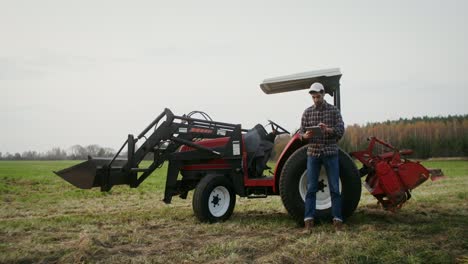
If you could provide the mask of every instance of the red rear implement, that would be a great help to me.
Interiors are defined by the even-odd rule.
[[[377,198],[379,202],[385,209],[394,211],[402,206],[411,196],[411,191],[429,178],[432,172],[424,167],[418,162],[413,162],[403,157],[412,154],[413,150],[399,150],[390,144],[371,136],[369,145],[367,149],[362,151],[352,152],[351,155],[360,161],[364,166],[360,170],[361,177],[366,176],[365,187]],[[375,147],[377,142],[390,151],[379,154],[376,154]],[[433,170],[434,174],[439,174],[440,170]]]

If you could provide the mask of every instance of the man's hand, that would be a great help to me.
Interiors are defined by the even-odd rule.
[[[323,123],[319,123],[318,125],[321,129],[323,133],[333,133],[333,129],[328,127],[327,125]]]
[[[305,132],[302,137],[304,139],[309,139],[313,137],[313,132],[309,130]]]

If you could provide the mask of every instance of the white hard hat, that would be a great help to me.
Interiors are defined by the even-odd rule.
[[[319,93],[324,91],[324,87],[321,83],[317,82],[316,82],[314,83],[310,86],[309,94],[310,93],[316,92]]]

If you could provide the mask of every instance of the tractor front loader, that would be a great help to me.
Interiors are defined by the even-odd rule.
[[[242,129],[240,125],[213,121],[209,119],[196,119],[186,115],[182,116],[175,116],[170,109],[166,109],[136,137],[130,135],[113,158],[98,158],[88,157],[88,160],[74,166],[55,172],[60,177],[79,188],[88,189],[95,187],[100,187],[101,191],[108,191],[115,185],[127,185],[135,189],[154,171],[167,161],[168,165],[164,197],[163,201],[167,204],[171,202],[173,196],[178,195],[185,200],[189,191],[197,188],[194,195],[193,204],[194,212],[201,221],[213,222],[227,219],[231,214],[235,204],[236,194],[242,197],[265,197],[269,194],[274,194],[272,177],[264,177],[262,174],[271,153],[275,136],[284,133],[290,133],[272,121],[268,122],[272,131],[269,135],[263,126],[258,125],[249,130]],[[153,162],[147,167],[141,169],[140,164],[148,153],[153,153]],[[127,158],[122,158],[120,154],[127,146]],[[141,145],[137,147],[141,140]]]

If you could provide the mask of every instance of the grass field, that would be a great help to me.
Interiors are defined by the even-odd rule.
[[[92,263],[283,263],[468,263],[468,161],[431,161],[423,162],[427,167],[442,168],[447,176],[445,180],[424,183],[413,192],[413,198],[396,214],[384,211],[377,206],[376,201],[364,188],[361,201],[356,212],[347,222],[343,232],[335,232],[329,223],[317,226],[311,235],[300,235],[301,229],[288,217],[279,197],[251,200],[239,197],[233,216],[228,222],[213,224],[200,224],[193,215],[190,197],[186,201],[175,197],[171,206],[162,203],[165,168],[156,171],[140,188],[132,189],[122,186],[114,187],[110,193],[101,193],[98,189],[89,191],[79,190],[57,177],[51,172],[76,164],[74,161],[35,162],[19,161],[12,162],[0,161],[0,263],[27,263],[50,262],[73,263],[79,262]]]

